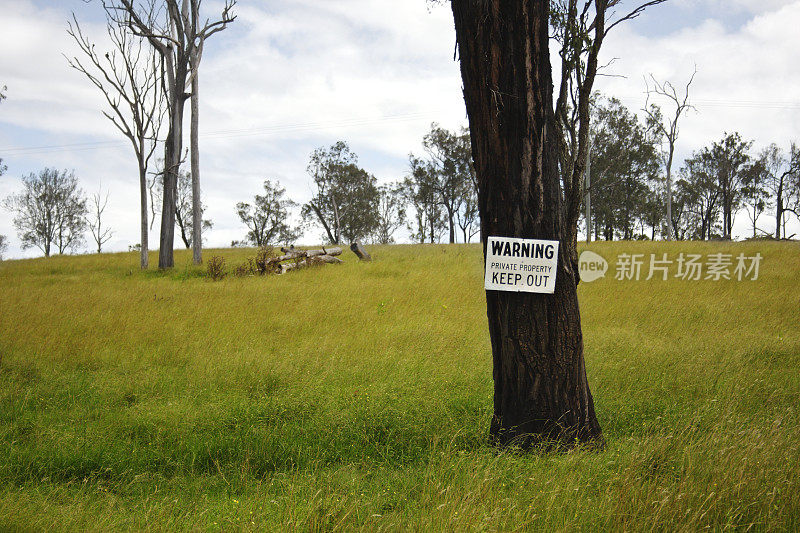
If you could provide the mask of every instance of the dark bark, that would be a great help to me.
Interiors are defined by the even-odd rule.
[[[446,207],[448,215],[449,233],[449,243],[451,244],[455,243],[455,231],[454,216],[454,212],[453,208],[448,204]]]
[[[317,216],[318,219],[325,230],[330,242],[333,244],[339,244],[338,235],[335,237],[332,232],[323,215],[320,208],[312,202],[309,204],[312,209]]]
[[[191,247],[191,242],[187,234],[186,229],[186,225],[183,221],[183,217],[178,215],[176,211],[176,222],[180,230],[180,235],[182,242],[183,240],[184,245],[187,250]]]
[[[563,219],[548,40],[548,1],[452,0],[465,99],[472,137],[472,150],[478,181],[478,199],[484,252],[487,236],[501,236],[560,240],[557,279],[554,295],[487,291],[487,312],[493,356],[494,412],[490,432],[491,442],[501,446],[513,444],[525,447],[538,443],[603,442],[586,376],[577,292],[577,271],[572,259],[575,233]]]

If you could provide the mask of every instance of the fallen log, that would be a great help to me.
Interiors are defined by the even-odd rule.
[[[324,254],[326,255],[320,255],[311,257],[308,259],[308,263],[311,264],[327,263],[330,264],[340,264],[344,262],[342,259],[330,255]]]
[[[323,255],[334,256],[341,255],[342,249],[338,247],[317,249],[315,250],[299,250],[285,247],[280,249],[284,254],[284,255],[271,258],[268,261],[272,263],[277,263],[291,259],[314,257]]]
[[[301,268],[306,266],[306,261],[304,260],[299,262],[279,264],[280,270],[279,274],[284,274],[289,271]]]
[[[281,263],[277,265],[280,270],[278,273],[283,274],[292,270],[296,270],[302,268],[315,265],[330,264],[340,264],[344,262],[342,259],[328,254],[323,254],[304,258],[298,261],[286,263]],[[338,253],[342,253],[340,249]]]

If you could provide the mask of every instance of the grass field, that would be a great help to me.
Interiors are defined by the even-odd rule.
[[[559,454],[498,452],[486,445],[492,405],[491,357],[486,322],[480,249],[477,245],[373,247],[374,263],[359,263],[348,251],[346,264],[271,276],[210,281],[179,252],[173,272],[139,271],[136,253],[0,262],[0,530],[183,530],[187,529],[425,531],[723,530],[800,531],[800,246],[796,243],[594,243],[590,249],[611,260],[619,253],[761,253],[764,257],[757,281],[615,281],[613,267],[605,278],[579,287],[588,374],[608,448],[601,452],[578,450]],[[232,266],[253,250],[217,250]]]

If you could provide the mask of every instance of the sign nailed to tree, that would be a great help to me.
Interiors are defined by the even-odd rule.
[[[528,292],[553,294],[555,287],[559,241],[512,238],[490,236],[487,241],[485,275],[485,289],[516,292]]]

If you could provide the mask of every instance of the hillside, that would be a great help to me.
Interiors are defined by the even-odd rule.
[[[486,325],[481,248],[477,245],[402,245],[369,248],[376,261],[361,264],[347,251],[346,263],[274,276],[207,280],[185,252],[177,252],[174,272],[138,271],[136,253],[92,255],[0,262],[0,529],[95,530],[141,529],[362,530],[570,530],[711,529],[798,530],[800,520],[800,247],[795,243],[614,243],[592,244],[589,248],[610,262],[606,277],[579,286],[588,376],[608,446],[604,452],[578,450],[563,454],[497,452],[485,444],[492,410],[491,356]],[[758,279],[693,281],[674,278],[645,280],[650,254],[720,254],[762,255]],[[615,280],[614,259],[621,254],[645,254],[642,280]],[[253,250],[208,250],[235,266]]]

